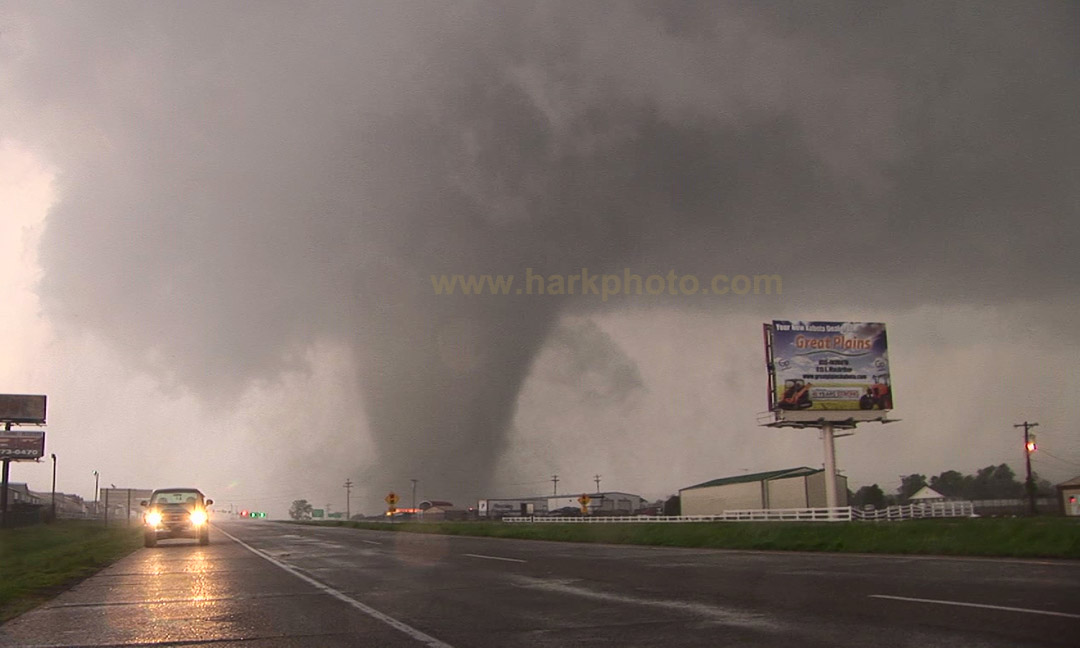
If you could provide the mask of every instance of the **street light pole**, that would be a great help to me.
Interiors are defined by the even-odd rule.
[[[56,467],[57,457],[55,453],[51,453],[52,465],[52,481],[51,504],[51,520],[56,521]]]
[[[412,497],[411,506],[413,513],[414,517],[416,513],[416,491],[418,480],[416,479],[410,479],[412,486]]]

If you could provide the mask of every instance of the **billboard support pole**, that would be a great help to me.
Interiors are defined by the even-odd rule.
[[[6,528],[9,524],[8,506],[9,492],[9,480],[10,460],[5,457],[2,462],[2,476],[0,476],[0,516],[0,525]],[[5,432],[11,432],[11,422],[5,422]]]
[[[839,507],[836,474],[834,428],[832,422],[822,422],[821,431],[824,448],[824,460],[826,504],[829,509],[833,509]],[[830,510],[829,517],[834,513]]]

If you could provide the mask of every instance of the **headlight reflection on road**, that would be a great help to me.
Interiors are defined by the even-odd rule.
[[[185,571],[192,574],[192,580],[190,588],[190,596],[193,603],[201,609],[215,604],[214,599],[221,595],[219,584],[209,570],[210,564],[205,550],[198,550],[191,558],[190,562],[185,565]]]

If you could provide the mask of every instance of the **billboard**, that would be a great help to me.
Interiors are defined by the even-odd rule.
[[[886,329],[883,323],[840,322],[774,321],[765,325],[767,360],[770,375],[769,408],[773,412],[824,411],[884,411],[894,408],[889,368]]]
[[[32,395],[0,394],[0,422],[7,422],[27,424],[44,424],[46,420],[46,395]]]
[[[44,456],[45,432],[38,430],[28,431],[12,430],[6,431],[0,430],[0,459],[19,460],[35,460]]]

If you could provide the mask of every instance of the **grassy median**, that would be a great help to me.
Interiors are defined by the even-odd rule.
[[[0,530],[0,622],[7,620],[51,597],[141,546],[142,537],[140,528],[104,527],[98,521],[61,521],[54,524]]]
[[[1048,518],[989,518],[913,520],[898,522],[839,522],[833,523],[791,522],[717,522],[711,523],[537,524],[482,522],[389,523],[345,521],[314,523],[319,524],[389,531],[494,537],[520,539],[705,548],[945,555],[1080,559],[1080,519]]]

